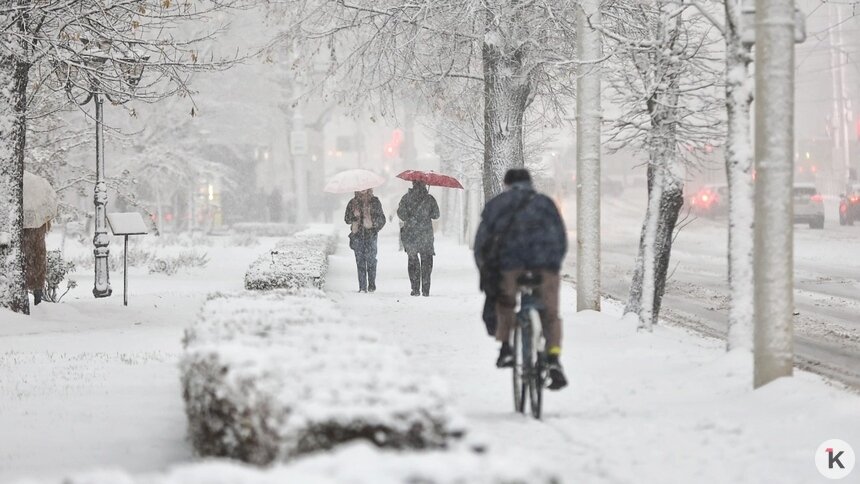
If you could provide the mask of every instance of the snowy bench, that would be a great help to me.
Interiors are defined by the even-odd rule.
[[[441,448],[463,433],[460,418],[448,407],[445,387],[438,381],[420,378],[409,372],[403,351],[385,343],[379,335],[346,322],[320,291],[296,289],[288,291],[216,295],[206,302],[197,321],[186,331],[184,355],[181,362],[182,383],[191,442],[199,455],[236,458],[253,464],[267,464],[359,439],[369,441],[379,446],[403,449]]]
[[[277,244],[270,253],[264,254],[253,262],[245,275],[244,284],[247,290],[267,290],[283,288],[290,289],[308,287],[323,288],[325,284],[325,277],[327,270],[327,257],[333,252],[335,245],[335,235],[331,226],[326,225],[312,227],[287,238]]]
[[[355,444],[329,454],[302,459],[288,465],[278,465],[265,469],[258,469],[225,461],[215,461],[177,466],[163,474],[137,476],[121,471],[98,471],[68,476],[61,479],[33,481],[29,484],[205,484],[220,483],[243,484],[280,484],[289,483],[312,484],[340,484],[346,482],[353,484],[463,484],[558,484],[562,480],[538,460],[528,455],[516,454],[475,453],[466,449],[412,453],[380,451],[367,445]]]

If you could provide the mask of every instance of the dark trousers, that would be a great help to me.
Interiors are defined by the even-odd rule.
[[[560,275],[557,271],[539,270],[542,280],[539,290],[539,296],[543,306],[543,310],[539,312],[546,344],[546,350],[561,346],[562,328],[559,312]],[[517,304],[517,295],[519,288],[516,279],[526,271],[520,270],[502,271],[499,289],[500,293],[496,302],[496,311],[498,324],[496,330],[497,340],[501,342],[509,342],[516,323],[515,309]]]
[[[431,280],[431,275],[433,267],[433,257],[432,253],[426,252],[414,252],[408,254],[408,270],[411,286],[413,293],[421,292],[425,295],[429,295]]]
[[[370,237],[356,237],[353,249],[354,250],[357,267],[359,286],[359,290],[375,290],[376,286],[375,282],[377,269],[377,238],[375,235]]]

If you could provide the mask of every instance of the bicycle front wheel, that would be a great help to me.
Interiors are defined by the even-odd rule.
[[[525,413],[525,405],[527,385],[524,379],[524,349],[522,329],[518,323],[514,331],[513,346],[513,354],[514,362],[512,370],[513,378],[513,391],[515,411],[521,413]]]
[[[529,392],[530,407],[533,418],[541,419],[542,409],[542,401],[544,382],[544,355],[537,349],[543,347],[543,343],[541,335],[539,315],[537,311],[530,311],[531,333],[532,339],[528,345],[530,351],[527,354],[528,361],[525,366],[530,370],[527,374],[527,384]]]

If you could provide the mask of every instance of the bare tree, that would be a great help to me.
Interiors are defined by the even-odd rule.
[[[608,5],[604,11],[602,32],[612,42],[615,52],[613,69],[607,69],[610,89],[622,112],[612,123],[611,145],[614,149],[631,145],[648,153],[648,206],[641,233],[639,251],[626,310],[639,315],[640,327],[649,330],[658,317],[665,285],[677,220],[684,201],[683,190],[687,167],[697,162],[696,154],[706,146],[721,140],[720,130],[717,64],[710,54],[711,39],[710,30],[696,17],[687,14],[687,6],[659,0],[650,2],[618,2]]]
[[[725,101],[727,120],[725,151],[725,166],[728,188],[729,207],[728,248],[728,280],[730,288],[730,301],[727,337],[727,351],[738,349],[752,350],[753,340],[753,198],[754,186],[752,172],[752,145],[750,125],[750,109],[753,98],[753,82],[749,67],[752,61],[751,47],[742,39],[741,24],[741,2],[737,0],[723,0],[724,21],[720,21],[714,13],[709,10],[710,4],[693,2],[696,7],[725,38]]]
[[[510,168],[524,165],[524,127],[527,108],[539,98],[558,104],[544,113],[557,113],[561,108],[561,95],[570,93],[571,84],[552,81],[568,74],[573,45],[572,37],[560,25],[573,23],[573,5],[565,1],[477,0],[424,0],[417,2],[361,0],[307,0],[282,4],[282,9],[290,27],[285,34],[313,53],[327,52],[328,74],[338,96],[354,100],[357,92],[363,101],[373,96],[383,110],[391,111],[391,102],[402,89],[419,93],[433,107],[437,99],[462,95],[463,91],[480,92],[483,116],[483,186],[485,198],[490,198],[501,191],[503,174]],[[321,59],[308,55],[313,63]]]
[[[187,92],[188,69],[216,66],[212,59],[200,59],[200,46],[219,31],[220,23],[209,17],[228,6],[239,4],[233,0],[208,0],[194,3],[168,0],[11,0],[0,5],[0,201],[6,209],[0,215],[0,295],[0,307],[28,314],[29,308],[24,283],[21,247],[23,170],[25,157],[28,90],[55,89],[86,97],[95,90],[109,98],[120,99],[134,98],[153,101],[177,92]],[[187,28],[187,24],[202,20],[214,20],[208,32],[198,35]],[[143,77],[138,75],[142,67],[147,74]]]

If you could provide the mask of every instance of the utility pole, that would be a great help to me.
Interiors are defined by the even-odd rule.
[[[576,182],[577,192],[577,250],[576,254],[577,278],[577,310],[600,310],[601,296],[601,249],[600,228],[601,208],[600,204],[601,164],[601,73],[599,62],[602,52],[601,34],[590,25],[600,23],[600,0],[582,0],[576,16],[577,56],[580,62],[577,78],[576,118],[577,150]]]
[[[850,147],[849,132],[852,115],[850,107],[849,89],[846,76],[848,60],[842,27],[843,23],[842,7],[831,3],[831,8],[834,8],[836,12],[837,47],[839,51],[839,64],[838,62],[839,75],[840,95],[839,100],[841,108],[841,126],[844,181],[844,183],[840,190],[846,189],[850,183],[850,170],[851,166],[850,155]]]
[[[832,87],[833,112],[829,132],[832,139],[832,154],[831,159],[834,175],[840,172],[837,164],[838,156],[846,151],[842,146],[842,130],[844,110],[841,103],[842,99],[842,90],[839,63],[841,62],[837,46],[841,43],[837,37],[839,26],[834,27],[828,29],[828,38],[830,45],[830,68]],[[830,4],[828,14],[828,21],[832,24],[838,7]],[[843,181],[842,177],[838,177],[840,185],[836,190],[837,194],[846,187],[847,176]]]
[[[755,105],[755,163],[756,169],[754,267],[754,303],[755,315],[754,338],[754,386],[758,388],[778,378],[793,375],[793,170],[795,8],[793,0],[756,0],[755,25],[755,76],[756,82]]]

